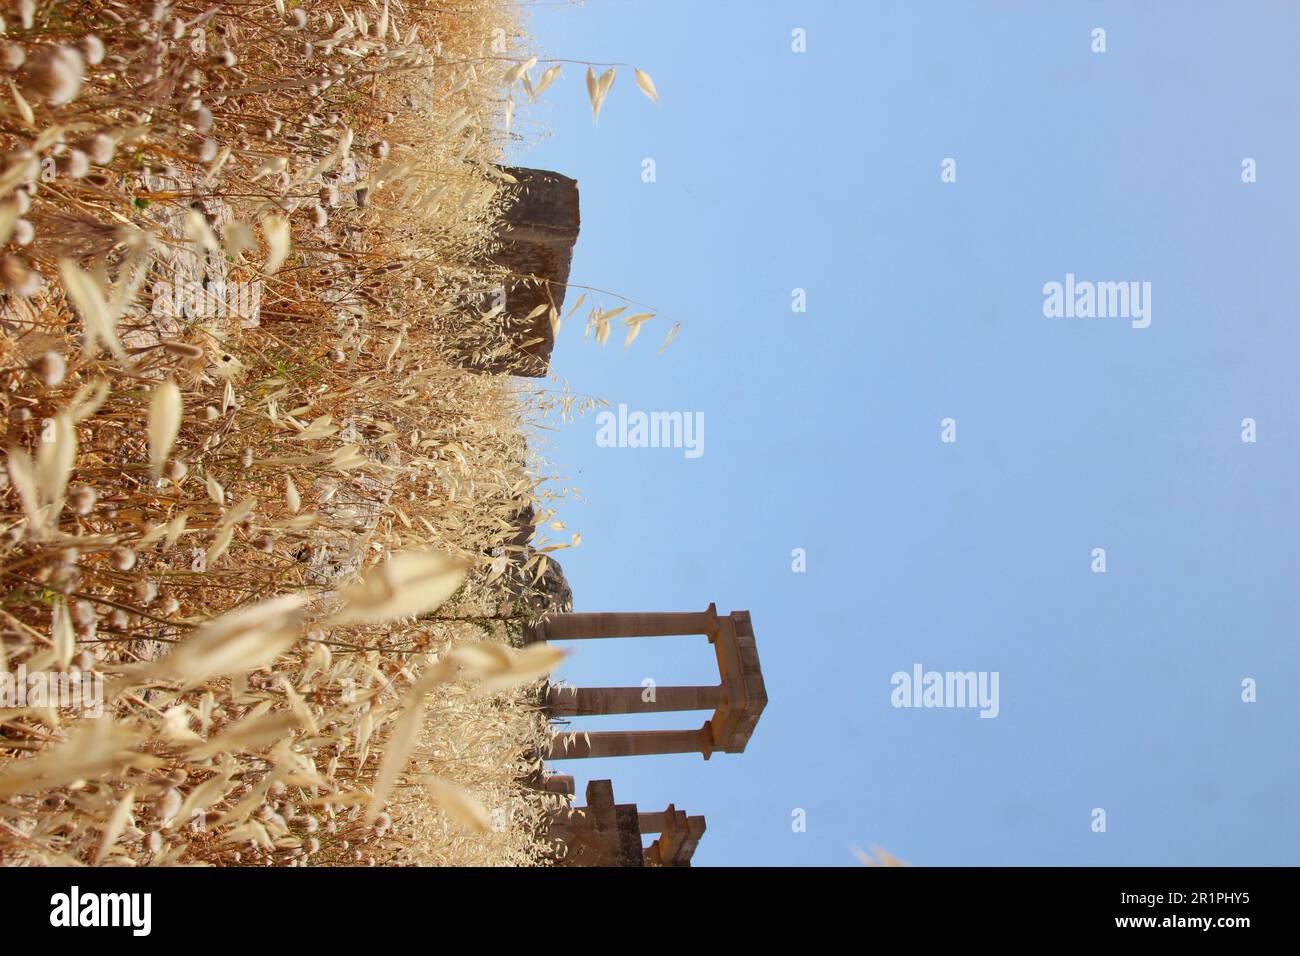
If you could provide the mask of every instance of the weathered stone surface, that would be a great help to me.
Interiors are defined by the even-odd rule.
[[[669,804],[664,812],[639,813],[640,829],[643,835],[659,833],[659,837],[644,851],[645,867],[690,867],[693,856],[706,829],[706,821],[702,815],[688,816],[685,812],[677,810],[674,804]]]
[[[540,782],[548,791],[563,795],[565,804],[549,812],[546,818],[546,838],[551,862],[560,866],[631,867],[689,867],[706,827],[704,816],[689,816],[670,803],[665,811],[641,812],[635,804],[615,804],[612,782],[608,780],[591,780],[586,787],[586,807],[572,806],[572,777],[555,776]],[[651,833],[660,835],[649,847],[643,847],[643,838]]]
[[[482,371],[500,372],[527,377],[545,377],[554,343],[549,306],[562,309],[580,222],[577,180],[550,171],[519,167],[500,167],[518,181],[516,198],[505,210],[498,228],[499,249],[491,256],[492,263],[507,270],[504,309],[499,318],[504,339],[513,347],[478,368]],[[527,318],[540,305],[549,308],[532,319]]]
[[[536,517],[534,507],[530,505],[518,512],[515,519],[516,533],[506,544],[506,551],[515,567],[505,576],[508,599],[539,616],[544,613],[567,613],[573,610],[573,593],[560,563],[550,555],[546,556],[546,567],[540,579],[534,582],[535,567],[524,572],[523,567],[535,553],[530,543],[534,533]]]
[[[534,591],[533,599],[537,610],[558,613],[567,613],[573,610],[573,594],[562,567],[558,561],[548,556],[547,566],[539,582],[533,585]]]
[[[638,811],[635,804],[615,804],[612,785],[610,780],[591,780],[586,787],[587,807],[565,808],[554,812],[550,820],[549,836],[554,848],[554,861],[560,866],[641,867],[646,865]]]

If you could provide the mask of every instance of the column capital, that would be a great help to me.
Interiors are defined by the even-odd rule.
[[[708,622],[705,633],[710,644],[715,643],[720,633],[718,621],[718,616],[715,602],[710,602],[704,613]]]

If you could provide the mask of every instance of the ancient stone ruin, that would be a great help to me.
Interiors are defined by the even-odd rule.
[[[699,752],[708,760],[713,752],[743,753],[767,700],[749,612],[740,610],[721,617],[712,603],[705,611],[676,613],[575,613],[550,615],[530,627],[524,636],[526,641],[619,638],[642,636],[704,635],[715,648],[721,684],[711,686],[683,687],[656,687],[648,699],[644,687],[549,688],[546,707],[551,716],[567,716],[701,710],[714,712],[699,729],[672,731],[629,731],[556,734],[552,741],[550,759],[564,759]]]
[[[525,629],[525,642],[703,634],[715,648],[720,679],[718,685],[671,687],[548,687],[543,701],[552,718],[594,715],[701,710],[711,713],[700,728],[668,731],[564,732],[551,737],[549,760],[699,752],[706,760],[715,752],[740,753],[745,749],[767,700],[749,612],[741,610],[721,617],[712,603],[705,611],[678,613],[572,613],[572,595],[561,569],[551,560],[538,594],[523,603],[541,618]],[[546,376],[554,343],[550,311],[561,312],[580,223],[577,181],[553,172],[517,167],[500,167],[517,182],[517,197],[506,208],[498,228],[498,247],[490,261],[505,272],[503,295],[485,308],[499,315],[500,340],[477,352],[464,364],[479,371],[534,377]],[[565,804],[550,814],[549,835],[556,864],[568,866],[688,866],[706,826],[704,816],[689,816],[671,804],[665,810],[642,813],[635,804],[615,804],[611,780],[593,780],[586,786],[586,806],[574,806],[574,777],[553,773],[539,782],[542,789],[559,795]],[[534,515],[529,508],[518,520],[519,532],[508,550],[526,562]],[[643,847],[645,834],[659,834],[653,845]]]
[[[720,616],[712,603],[705,611],[676,613],[563,613],[547,615],[525,630],[525,641],[621,638],[644,636],[704,635],[715,648],[720,680],[718,685],[671,687],[548,687],[544,700],[550,717],[701,710],[713,712],[699,729],[663,731],[566,732],[553,735],[549,756],[551,760],[699,752],[707,760],[714,751],[743,752],[768,701],[749,613],[743,610]],[[688,816],[670,804],[666,810],[643,813],[633,804],[615,804],[610,780],[593,780],[586,787],[587,806],[573,807],[574,781],[571,775],[551,774],[541,784],[542,789],[558,794],[570,804],[552,812],[549,835],[556,848],[555,862],[568,866],[688,866],[706,826],[703,816]],[[654,845],[642,848],[642,835],[659,833]]]
[[[555,341],[549,311],[552,306],[559,312],[562,308],[580,223],[577,181],[554,172],[520,167],[499,167],[517,181],[516,197],[505,209],[498,226],[498,247],[491,257],[491,263],[506,270],[503,307],[498,318],[503,341],[487,355],[467,364],[475,370],[529,377],[545,377]],[[488,309],[493,308],[494,295],[488,297]]]
[[[555,850],[554,863],[563,866],[665,867],[688,867],[705,828],[704,816],[688,816],[671,804],[663,811],[641,813],[635,804],[615,804],[611,780],[591,780],[586,787],[586,806],[561,808],[552,815],[549,834]],[[548,790],[566,782],[572,797],[573,777],[552,777],[548,782]],[[643,847],[643,835],[660,834],[651,846]]]

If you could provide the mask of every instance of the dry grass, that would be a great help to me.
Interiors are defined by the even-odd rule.
[[[446,617],[512,617],[496,609],[505,576],[536,573],[545,556],[510,561],[513,514],[538,497],[520,424],[572,404],[562,397],[522,394],[505,379],[466,374],[448,356],[501,346],[477,308],[498,278],[480,265],[507,187],[491,167],[503,152],[506,73],[520,32],[500,0],[350,4],[353,9],[274,2],[141,4],[78,0],[4,5],[0,71],[0,278],[4,284],[0,403],[9,462],[0,496],[0,668],[105,673],[112,696],[101,721],[50,707],[0,712],[0,859],[7,863],[529,864],[543,799],[518,783],[536,764],[545,728],[526,687],[547,665],[503,650],[504,621],[483,644],[482,626]],[[472,575],[440,619],[391,614],[346,624],[348,609],[376,601],[375,592],[337,595],[354,574],[399,552],[443,554]],[[149,293],[181,278],[260,283],[260,324],[230,316],[151,314]],[[198,667],[179,650],[205,639],[231,660]],[[264,602],[289,593],[304,603],[277,616]],[[222,636],[235,609],[254,619]],[[380,786],[386,753],[399,765]]]

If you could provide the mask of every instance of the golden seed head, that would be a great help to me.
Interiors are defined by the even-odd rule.
[[[157,586],[153,581],[146,579],[135,582],[133,586],[133,595],[136,601],[141,605],[146,607],[154,601],[157,595]]]
[[[52,570],[50,583],[54,590],[66,594],[76,589],[81,579],[81,571],[73,564],[61,563]]]
[[[115,547],[110,553],[110,563],[117,570],[123,572],[128,572],[134,568],[137,562],[137,556],[133,550],[123,547]]]
[[[60,46],[43,48],[29,58],[24,71],[24,89],[33,96],[46,101],[53,107],[69,103],[79,95],[84,78],[84,63],[81,53],[71,47]]]
[[[99,133],[88,139],[82,144],[82,148],[92,162],[96,165],[106,165],[112,162],[116,148],[116,143],[112,137],[104,133]]]
[[[13,42],[0,43],[0,69],[11,72],[16,70],[22,66],[26,58],[25,51],[21,45]]]
[[[188,111],[184,115],[185,121],[201,134],[205,134],[211,129],[213,118],[211,111],[206,106],[199,106]]]
[[[0,280],[11,293],[21,297],[30,297],[40,291],[42,284],[40,275],[33,271],[29,270],[23,260],[16,256],[7,255],[0,259]]]
[[[63,175],[75,179],[85,178],[90,169],[90,160],[86,153],[78,149],[71,149],[57,160],[58,171]]]
[[[81,486],[69,492],[68,501],[76,514],[84,516],[89,514],[93,509],[97,500],[97,492],[89,486]]]
[[[84,630],[94,624],[97,618],[94,605],[89,601],[82,599],[73,603],[71,609],[71,618],[77,627]]]
[[[104,44],[96,35],[90,34],[81,39],[78,45],[80,51],[87,64],[94,66],[99,64],[103,61],[105,53]]]
[[[36,358],[31,364],[31,370],[42,382],[46,387],[55,387],[62,383],[66,375],[67,368],[66,363],[62,355],[55,351],[49,351]]]

